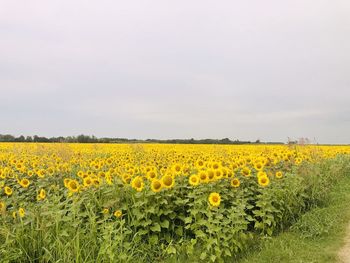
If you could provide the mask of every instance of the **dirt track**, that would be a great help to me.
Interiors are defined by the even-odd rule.
[[[339,255],[339,261],[342,263],[350,263],[350,226],[349,224],[347,231],[347,235],[345,239],[345,243],[344,245],[339,252],[338,257]]]

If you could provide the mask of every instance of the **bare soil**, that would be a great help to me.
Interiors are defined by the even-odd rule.
[[[344,263],[350,263],[350,224],[347,229],[347,234],[344,241],[346,242],[339,252],[338,257],[339,255],[339,262]]]

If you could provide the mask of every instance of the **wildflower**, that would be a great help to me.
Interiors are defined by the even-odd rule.
[[[118,218],[120,218],[122,215],[122,211],[121,210],[117,210],[114,212],[114,216]]]

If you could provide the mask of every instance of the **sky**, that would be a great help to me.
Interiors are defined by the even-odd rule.
[[[350,1],[344,0],[289,0],[283,1],[261,0],[241,1],[185,0],[169,1],[165,0],[113,1],[62,0],[39,1],[0,0],[0,134],[54,136],[64,136],[84,134],[100,137],[153,138],[161,139],[176,138],[225,138],[245,140],[279,141],[286,142],[288,137],[293,138],[307,137],[313,142],[324,143],[350,143]]]

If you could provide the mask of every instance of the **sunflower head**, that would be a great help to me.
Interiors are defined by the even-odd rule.
[[[233,178],[231,181],[231,186],[235,188],[238,188],[240,185],[240,180],[237,178]]]
[[[283,177],[283,173],[281,171],[277,171],[279,172],[276,172],[275,177],[279,179],[281,179]]]
[[[161,181],[157,179],[153,179],[151,182],[151,189],[153,192],[157,192],[161,191],[162,187],[162,185]]]
[[[260,186],[264,187],[268,186],[270,181],[268,177],[267,176],[263,176],[258,178],[258,182]]]
[[[11,196],[13,193],[13,191],[11,187],[7,186],[5,186],[4,189],[4,191],[7,196]]]
[[[80,187],[78,182],[75,180],[70,180],[68,183],[67,187],[69,190],[70,191],[74,193],[79,191],[79,187]]]
[[[30,182],[28,179],[24,178],[22,180],[21,179],[19,183],[23,188],[27,188],[29,186]]]
[[[142,177],[138,176],[136,176],[131,182],[132,189],[133,188],[137,191],[139,192],[142,191],[143,187],[144,187],[144,183]]]
[[[200,180],[199,176],[195,175],[191,175],[189,178],[189,184],[192,186],[197,186],[199,184]]]
[[[219,206],[221,201],[221,197],[219,193],[214,192],[210,194],[208,200],[211,206],[216,207],[218,207]]]
[[[166,188],[171,188],[173,187],[175,183],[175,178],[174,180],[173,176],[169,175],[164,175],[161,179],[162,185]]]
[[[23,208],[19,208],[18,213],[21,218],[23,218],[25,215],[25,210]]]

